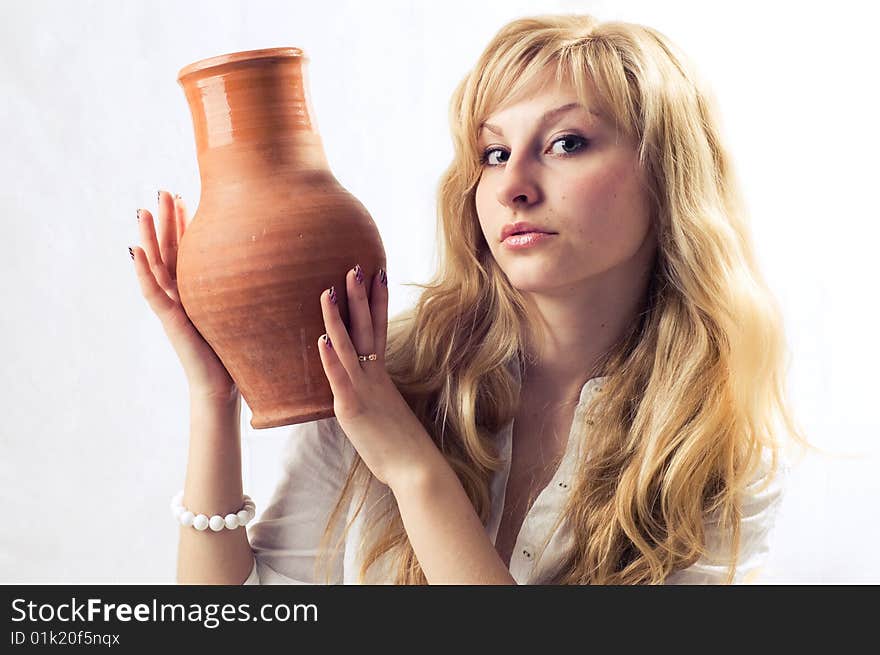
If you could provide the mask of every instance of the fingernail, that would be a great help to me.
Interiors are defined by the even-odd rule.
[[[133,250],[130,246],[128,249],[128,250],[130,254],[132,260],[134,259],[134,255]]]
[[[379,271],[379,279],[383,286],[387,287],[387,276],[385,271],[384,268],[380,268]]]
[[[327,347],[332,349],[332,344],[328,334],[324,334],[323,336],[323,340],[325,344]]]
[[[355,268],[354,266],[355,277],[358,284],[362,284],[364,278],[362,269],[359,264],[356,264]]]
[[[337,298],[335,290],[335,285],[330,287],[329,294],[329,298],[331,303],[335,305],[336,303],[337,305]]]

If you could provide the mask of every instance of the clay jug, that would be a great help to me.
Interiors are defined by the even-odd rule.
[[[326,331],[320,305],[320,294],[334,284],[345,327],[350,327],[345,277],[349,269],[360,263],[367,283],[387,262],[378,229],[365,207],[340,185],[328,166],[311,103],[306,74],[308,59],[302,49],[285,47],[231,53],[198,61],[182,68],[178,75],[192,115],[201,185],[198,207],[180,243],[177,264],[177,281],[181,302],[192,323],[216,353],[236,383],[252,414],[251,427],[261,429],[316,420],[334,415],[332,393],[317,350],[319,337]]]

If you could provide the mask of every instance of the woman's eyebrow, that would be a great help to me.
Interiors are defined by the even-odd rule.
[[[563,114],[573,109],[577,108],[585,110],[596,118],[600,118],[600,114],[591,108],[585,106],[577,102],[573,102],[550,110],[544,113],[539,120],[539,128]],[[487,129],[497,135],[504,137],[503,132],[496,126],[487,122],[483,122],[480,126],[480,131]]]

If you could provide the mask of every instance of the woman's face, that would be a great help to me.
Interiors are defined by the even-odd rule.
[[[484,159],[475,199],[481,229],[492,254],[515,288],[523,291],[550,292],[554,289],[565,292],[616,267],[631,265],[636,257],[647,261],[653,254],[653,236],[647,192],[642,187],[636,145],[622,134],[618,137],[612,124],[579,106],[543,117],[547,112],[578,101],[575,89],[566,83],[558,87],[551,76],[538,93],[495,112],[484,122],[478,139]],[[509,242],[501,243],[504,225],[525,220],[555,234],[526,248],[512,248]]]

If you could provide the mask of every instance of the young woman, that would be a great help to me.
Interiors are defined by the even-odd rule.
[[[450,120],[456,155],[441,181],[438,203],[441,265],[414,308],[388,323],[385,272],[366,280],[358,265],[347,274],[350,332],[341,321],[330,289],[320,297],[327,333],[317,344],[334,394],[334,417],[293,427],[283,475],[270,504],[248,531],[181,528],[178,581],[215,583],[596,584],[749,582],[760,569],[784,484],[783,435],[803,441],[785,403],[786,347],[780,314],[756,266],[744,211],[710,97],[683,55],[657,30],[627,23],[600,23],[588,16],[543,16],[512,21],[497,34],[452,96]],[[186,318],[175,291],[176,245],[188,220],[182,200],[160,192],[158,242],[149,211],[140,210],[143,249],[133,251],[142,288],[182,361],[191,387],[191,446],[182,505],[196,512],[227,514],[242,507],[238,390],[218,359]]]

